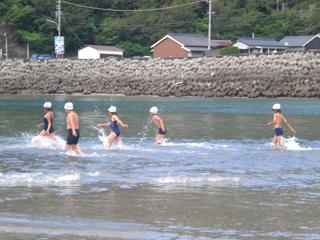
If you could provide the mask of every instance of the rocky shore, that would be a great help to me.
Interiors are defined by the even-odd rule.
[[[70,94],[75,93],[92,94],[96,93],[111,94],[138,95],[179,96],[232,97],[320,97],[320,54],[310,53],[286,53],[288,54],[276,55],[210,57],[189,59],[160,59],[138,60],[126,59],[120,60],[112,59],[90,60],[52,60],[48,61],[22,60],[14,60],[0,61],[0,93],[17,94]]]

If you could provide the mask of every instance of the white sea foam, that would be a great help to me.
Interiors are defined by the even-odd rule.
[[[0,186],[4,187],[23,186],[64,186],[73,185],[78,183],[80,179],[80,173],[76,172],[72,172],[58,173],[55,172],[51,173],[46,173],[39,172],[35,173],[0,173]]]
[[[284,143],[287,150],[300,151],[305,151],[318,150],[310,147],[301,147],[299,143],[297,142],[297,138],[294,137],[286,139]]]
[[[170,142],[166,142],[162,145],[164,146],[177,147],[182,147],[198,149],[200,148],[205,149],[210,149],[208,150],[215,149],[224,148],[228,148],[232,145],[224,144],[214,144],[207,142],[194,142],[178,143]]]
[[[212,185],[222,185],[235,184],[240,182],[242,180],[238,177],[229,177],[209,176],[194,177],[184,176],[171,176],[167,177],[163,177],[153,178],[152,180],[154,184],[161,185],[184,185],[193,186]]]
[[[54,139],[50,139],[49,137],[43,136],[34,136],[31,141],[33,146],[42,149],[64,149],[65,147],[66,142],[59,136],[55,136]]]
[[[66,152],[62,152],[60,153],[61,155],[65,154],[65,155],[73,157],[88,158],[102,157],[104,156],[96,153],[97,152],[89,153],[83,153],[79,154],[71,150],[71,151]]]
[[[302,147],[298,141],[299,140],[295,137],[291,137],[284,140],[283,145],[284,143],[284,147],[278,147],[281,149],[293,151],[311,151],[320,150],[319,148],[306,147]],[[274,144],[270,143],[268,145],[276,147]]]

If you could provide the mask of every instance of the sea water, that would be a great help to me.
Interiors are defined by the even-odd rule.
[[[302,99],[287,100],[281,99],[276,101],[282,104],[284,113],[297,131],[295,138],[285,129],[287,149],[277,148],[270,143],[274,131],[266,125],[272,118],[271,107],[275,100],[260,99],[223,99],[87,96],[4,96],[0,96],[0,239],[207,239],[320,239],[320,132],[319,128],[320,116],[319,101]],[[63,105],[65,101],[73,101],[81,120],[81,136],[79,144],[84,154],[80,156],[64,153],[66,132]],[[129,125],[129,129],[122,129],[122,145],[108,148],[105,141],[110,129],[95,127],[98,122],[107,122],[106,109],[111,105],[117,106],[120,118]],[[55,114],[56,142],[38,136],[37,126],[43,119],[42,104],[48,100],[52,101]],[[153,143],[156,130],[150,121],[148,109],[157,105],[168,129],[167,139],[161,147]]]

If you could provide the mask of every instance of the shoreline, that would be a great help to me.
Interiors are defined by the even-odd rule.
[[[14,60],[0,61],[0,94],[12,94],[33,95],[38,94],[83,96],[81,95],[96,96],[137,96],[172,97],[243,98],[320,98],[320,55],[315,53],[288,53],[280,55],[259,55],[212,57],[208,57],[188,59],[151,59],[143,61],[128,59],[119,60],[113,59],[87,60],[73,60],[65,59],[56,61]]]
[[[270,99],[281,100],[319,100],[319,97],[281,97],[272,98],[268,97],[258,97],[254,98],[246,97],[232,97],[226,96],[220,97],[216,97],[194,96],[168,96],[166,97],[154,95],[134,95],[130,96],[122,94],[102,94],[104,93],[98,94],[62,94],[40,94],[42,93],[28,94],[19,93],[15,94],[5,93],[4,94],[0,94],[0,98],[6,96],[10,97],[14,96],[21,97],[43,96],[54,97],[60,97],[58,96],[65,97],[109,97],[130,98],[157,98],[162,99],[160,98],[166,99],[170,98],[175,99],[183,99],[187,98],[194,99],[205,99],[209,100],[220,99],[230,99],[251,100],[257,99],[266,100]]]

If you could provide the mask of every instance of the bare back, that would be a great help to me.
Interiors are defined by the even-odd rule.
[[[282,122],[283,122],[285,118],[284,117],[281,113],[274,113],[274,120],[273,118],[274,124],[274,128],[281,128],[282,126]]]

